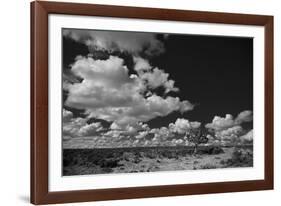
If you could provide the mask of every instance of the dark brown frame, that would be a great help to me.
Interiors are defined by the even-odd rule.
[[[31,3],[31,203],[36,204],[61,203],[87,201],[92,201],[122,199],[184,195],[211,193],[231,192],[244,191],[273,189],[274,180],[273,175],[274,170],[273,165],[273,16],[223,13],[162,9],[113,6],[87,4],[67,3],[35,1]],[[114,17],[129,18],[152,19],[178,21],[185,21],[213,23],[253,25],[264,26],[265,30],[265,80],[264,84],[265,88],[265,148],[265,180],[240,181],[209,183],[156,186],[125,188],[84,190],[52,192],[48,192],[48,14],[63,14]]]

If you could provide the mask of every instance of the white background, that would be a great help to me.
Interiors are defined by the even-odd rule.
[[[49,123],[49,173],[50,177],[49,182],[49,191],[60,191],[71,190],[111,188],[122,187],[147,186],[157,185],[180,184],[245,180],[264,179],[264,125],[263,121],[264,117],[264,85],[260,83],[264,81],[264,28],[260,26],[250,26],[215,24],[180,22],[173,22],[165,21],[165,24],[150,20],[123,19],[103,17],[89,17],[62,15],[51,15],[49,18],[49,86]],[[141,173],[127,174],[85,175],[78,177],[61,177],[62,165],[61,158],[58,158],[57,154],[61,154],[61,137],[61,119],[56,115],[61,112],[61,91],[61,76],[61,28],[91,28],[103,30],[122,30],[179,33],[230,36],[236,36],[253,37],[254,56],[253,60],[254,70],[254,106],[253,110],[254,114],[254,134],[255,138],[254,145],[254,168],[215,170],[207,170],[198,172],[192,171],[163,172],[144,174]]]
[[[1,78],[0,82],[1,106],[1,141],[0,156],[1,160],[0,177],[0,205],[7,206],[29,205],[29,98],[29,25],[29,1],[25,0],[10,1],[2,1],[0,14],[1,28],[0,37],[1,45]],[[135,205],[207,205],[226,206],[249,205],[280,205],[281,195],[281,151],[278,147],[281,143],[280,137],[281,133],[281,127],[277,125],[281,122],[281,101],[281,58],[277,58],[281,55],[281,3],[277,0],[258,1],[250,0],[211,0],[207,1],[199,0],[143,0],[139,1],[121,0],[116,1],[112,0],[81,0],[81,2],[135,6],[156,7],[182,9],[217,11],[226,12],[268,14],[275,16],[275,106],[275,191],[266,191],[220,194],[188,196],[180,197],[155,198],[113,201],[91,203],[69,204],[70,205],[101,205],[105,206],[110,205]]]

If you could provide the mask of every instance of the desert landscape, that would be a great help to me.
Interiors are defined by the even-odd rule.
[[[253,39],[227,36],[216,36],[154,32],[102,30],[71,28],[62,28],[62,53],[63,57],[62,78],[62,152],[62,176],[126,173],[139,173],[182,170],[192,170],[253,167],[253,144],[254,140],[253,111]]]
[[[242,146],[230,147],[208,146],[200,146],[198,149],[197,154],[193,154],[193,148],[188,146],[168,147],[147,147],[125,148],[109,148],[87,149],[65,149],[63,152],[63,176],[78,175],[100,174],[111,173],[125,173],[148,172],[184,170],[216,169],[217,168],[253,167],[253,149],[252,145]]]

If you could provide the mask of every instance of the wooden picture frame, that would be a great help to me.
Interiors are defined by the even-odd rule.
[[[273,16],[207,12],[178,10],[113,6],[85,4],[36,1],[31,3],[31,203],[36,204],[46,204],[91,201],[109,200],[168,196],[231,192],[273,189],[273,185],[274,181],[273,176],[273,111]],[[153,186],[106,189],[81,190],[50,192],[48,189],[48,153],[50,145],[48,145],[48,124],[49,120],[48,115],[49,108],[48,97],[49,86],[48,79],[48,14],[57,14],[91,16],[112,17],[143,19],[198,22],[210,23],[242,25],[250,25],[263,26],[265,33],[265,45],[264,56],[265,60],[264,69],[265,75],[264,84],[265,91],[264,98],[265,118],[264,120],[265,128],[264,139],[265,137],[264,152],[264,180],[254,180],[223,182],[208,183]]]

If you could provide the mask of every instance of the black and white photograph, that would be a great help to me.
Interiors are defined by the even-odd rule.
[[[253,167],[253,139],[253,38],[247,37],[216,36],[187,34],[161,33],[62,28],[62,111],[62,176],[106,174],[111,173],[137,173],[191,170],[237,168]]]

